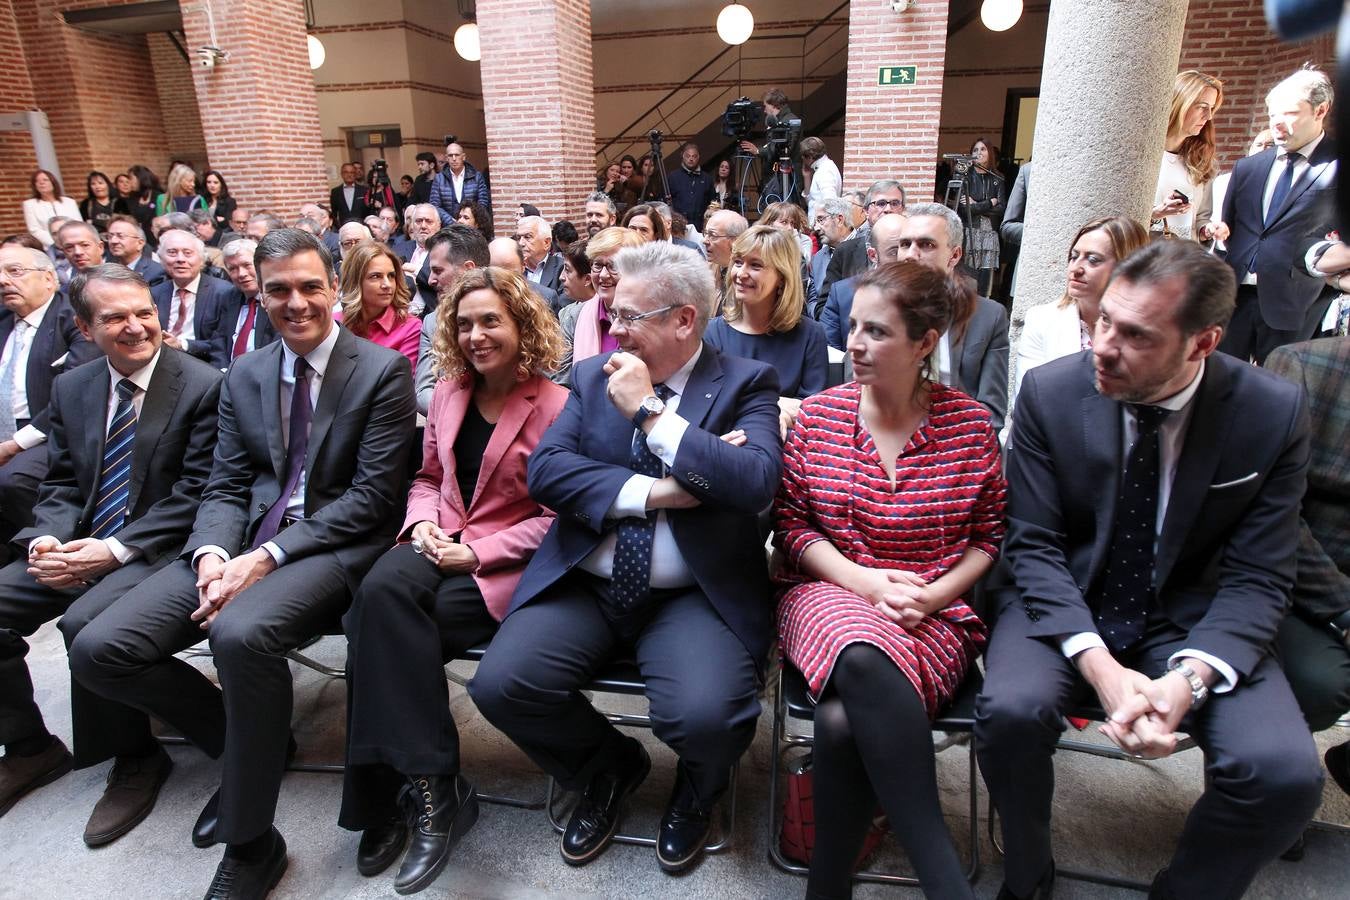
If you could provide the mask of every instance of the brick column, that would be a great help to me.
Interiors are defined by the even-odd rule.
[[[205,4],[183,2],[183,18],[189,51],[212,44],[228,52],[230,57],[210,69],[194,64],[193,75],[205,142],[211,165],[226,175],[233,195],[248,209],[269,209],[290,220],[302,202],[325,200],[329,189],[325,176],[317,102],[307,52],[303,4],[298,0],[211,0],[215,37],[213,42]]]
[[[864,188],[880,178],[899,178],[909,197],[928,200],[933,192],[947,39],[948,3],[944,0],[925,0],[915,8],[899,14],[880,1],[853,4],[849,11],[849,33],[843,173],[846,188]],[[913,86],[879,85],[879,68],[891,66],[917,66]]]
[[[534,203],[549,220],[580,217],[586,196],[595,189],[594,118],[590,0],[559,0],[550,4],[529,0],[478,0],[477,13],[482,49],[481,74],[494,211],[499,233],[509,233],[515,217],[510,213],[520,202]]]
[[[8,173],[8,177],[0,180],[0,236],[25,230],[21,202],[30,197],[29,174],[38,166],[31,138],[27,132],[0,132],[0,169]],[[0,112],[18,112],[37,108],[25,53],[18,36],[12,0],[0,0],[0,84],[5,85],[0,105]]]

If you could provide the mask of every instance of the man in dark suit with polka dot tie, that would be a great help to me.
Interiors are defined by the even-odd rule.
[[[1091,350],[1029,372],[1018,399],[1007,456],[1009,530],[1004,549],[1016,587],[1006,592],[988,653],[986,682],[977,706],[976,739],[982,771],[1003,824],[1007,853],[1002,898],[1047,897],[1055,880],[1050,841],[1051,758],[1069,705],[1095,699],[1109,715],[1101,731],[1132,756],[1159,758],[1175,750],[1178,731],[1192,735],[1205,754],[1207,785],[1186,822],[1173,861],[1155,876],[1150,898],[1239,898],[1261,868],[1292,844],[1320,802],[1322,776],[1314,744],[1271,648],[1294,579],[1299,510],[1309,460],[1308,413],[1301,389],[1215,350],[1234,307],[1235,281],[1231,269],[1190,241],[1156,242],[1119,264],[1105,295]]]

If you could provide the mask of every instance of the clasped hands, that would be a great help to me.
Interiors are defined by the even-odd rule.
[[[118,567],[120,563],[103,540],[94,538],[83,538],[63,543],[50,536],[42,536],[31,545],[28,557],[28,573],[41,585],[55,589],[65,589],[85,586],[95,579]]]
[[[859,565],[853,583],[848,587],[855,593],[872,603],[884,615],[908,629],[915,627],[926,617],[948,606],[948,599],[940,596],[921,576],[906,570],[869,568]]]
[[[607,394],[610,401],[625,418],[633,419],[644,398],[655,395],[655,389],[645,362],[634,354],[620,351],[613,353],[602,368],[608,377]],[[657,480],[649,491],[646,506],[650,510],[695,508],[702,502],[686,490],[674,477],[667,475]],[[743,446],[747,439],[744,430],[736,429],[721,436],[721,440],[734,446]],[[648,424],[656,421],[654,417],[647,419]]]
[[[478,567],[479,560],[474,551],[457,540],[434,523],[425,519],[414,526],[411,535],[415,551],[430,561],[443,571],[460,573],[471,572]]]
[[[1175,751],[1178,740],[1177,728],[1192,704],[1191,686],[1180,673],[1170,670],[1159,678],[1153,679],[1118,663],[1103,646],[1084,651],[1077,659],[1080,671],[1096,691],[1100,703],[1109,718],[1098,729],[1124,751],[1140,758],[1153,759],[1164,758]],[[1208,670],[1204,663],[1197,660],[1188,660],[1194,668]]]
[[[196,563],[198,577],[196,584],[199,594],[199,607],[189,615],[191,620],[200,622],[203,630],[207,629],[222,609],[237,596],[277,568],[275,560],[265,549],[259,548],[233,558],[227,562],[214,553],[206,553],[199,557]]]

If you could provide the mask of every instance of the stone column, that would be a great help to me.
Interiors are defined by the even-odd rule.
[[[232,195],[248,210],[269,209],[288,221],[294,219],[302,202],[326,201],[329,188],[325,175],[316,95],[308,58],[302,0],[209,0],[182,3],[182,14],[210,166],[226,174]],[[228,53],[228,58],[209,69],[199,65],[194,50],[213,45]]]
[[[846,188],[865,188],[880,178],[899,178],[909,197],[924,201],[932,197],[940,122],[948,22],[948,0],[924,0],[913,9],[896,13],[888,3],[875,0],[854,3],[850,6],[843,171]],[[913,67],[913,71],[896,71],[890,67]],[[817,123],[805,122],[808,131]]]
[[[581,216],[585,197],[595,189],[595,145],[590,0],[558,0],[549,4],[530,0],[478,0],[477,13],[482,48],[481,75],[494,215],[499,234],[511,233],[515,207],[522,202],[534,203],[549,220]]]
[[[1028,187],[1026,223],[1013,316],[1013,357],[1026,308],[1059,300],[1065,288],[1065,260],[1069,241],[1082,224],[1098,216],[1127,215],[1147,225],[1164,148],[1166,125],[1188,0],[1158,0],[1148,3],[1125,3],[1118,0],[1077,0],[1050,6],[1039,108]]]

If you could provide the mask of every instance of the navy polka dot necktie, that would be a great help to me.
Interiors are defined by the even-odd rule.
[[[631,609],[646,599],[649,593],[653,539],[657,513],[653,511],[645,518],[629,517],[620,520],[616,528],[616,545],[613,558],[611,580],[611,596],[618,607],[625,611]],[[629,466],[636,473],[659,479],[663,474],[663,462],[648,449],[645,433],[639,428],[634,431],[630,449]],[[664,385],[656,385],[655,392],[660,399],[667,400],[673,393]]]
[[[1160,452],[1159,427],[1170,411],[1156,406],[1130,404],[1137,426],[1137,436],[1128,456],[1117,503],[1111,547],[1103,579],[1097,622],[1100,635],[1113,653],[1127,651],[1144,637],[1147,615],[1154,598],[1154,553],[1160,474]]]

